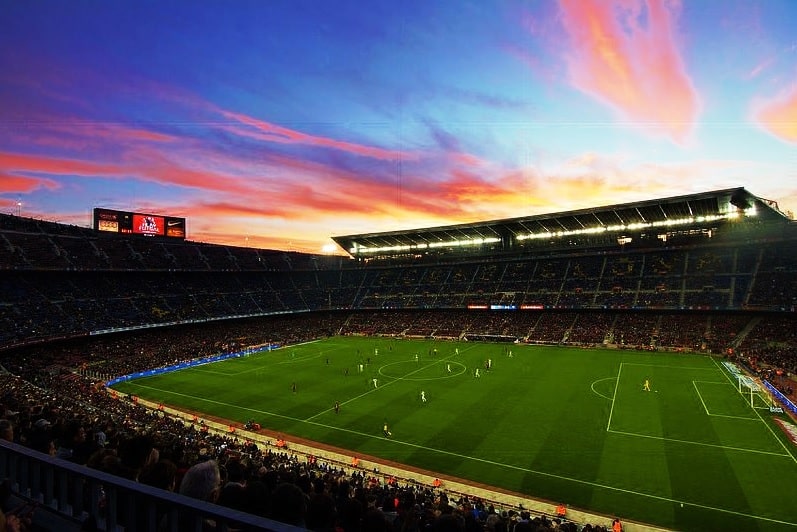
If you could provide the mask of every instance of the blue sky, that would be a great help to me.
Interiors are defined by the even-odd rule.
[[[548,213],[740,186],[777,203],[784,212],[797,210],[797,4],[788,0],[695,2],[618,0],[507,1],[182,1],[18,1],[0,0],[0,204],[1,211],[89,226],[93,208],[102,207],[187,217],[190,240],[317,252],[335,235],[413,228]]]

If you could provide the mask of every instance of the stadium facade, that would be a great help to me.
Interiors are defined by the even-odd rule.
[[[797,303],[797,226],[770,202],[739,188],[557,214],[424,229],[334,237],[351,258],[205,244],[176,239],[114,234],[5,215],[0,218],[0,267],[4,270],[0,320],[0,347],[133,328],[311,311],[432,310],[494,309],[524,311],[557,310],[622,310],[763,312],[791,314]],[[513,333],[520,341],[535,341],[534,317],[511,318]],[[475,332],[452,324],[450,335],[467,335]]]

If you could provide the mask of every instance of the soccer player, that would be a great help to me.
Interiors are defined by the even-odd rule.
[[[415,361],[418,362],[419,362],[419,357],[418,353],[415,353]]]
[[[480,373],[480,369],[477,367],[475,370],[475,377],[478,378],[481,376]]]
[[[420,393],[420,397],[422,402],[424,403],[428,402],[427,401],[424,389]]]
[[[296,394],[297,388],[296,382],[293,382],[292,385],[292,392]]]
[[[372,381],[374,388],[377,388],[378,386],[378,380],[375,376],[372,380]]]
[[[451,368],[450,363],[447,363],[446,367],[447,373],[451,373],[452,372]]]
[[[457,348],[459,347],[455,348],[455,355],[458,355],[459,353],[459,349]]]
[[[386,421],[383,426],[383,433],[385,437],[389,437],[392,436],[392,432],[389,431],[388,423]]]
[[[643,391],[651,391],[649,381],[648,379],[645,379],[643,386]]]
[[[338,401],[336,401],[334,405],[334,410],[336,414],[338,414],[340,409],[340,405]]]

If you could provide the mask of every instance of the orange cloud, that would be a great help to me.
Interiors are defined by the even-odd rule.
[[[691,131],[699,111],[698,97],[686,72],[676,45],[674,23],[679,11],[677,4],[663,0],[573,0],[560,0],[562,19],[571,44],[567,59],[571,82],[576,88],[597,98],[618,111],[625,117],[655,131],[659,130],[677,142],[683,142]]]
[[[315,224],[313,231],[322,226],[340,231],[340,223],[368,219],[372,226],[378,220],[407,220],[410,225],[418,226],[429,221],[436,224],[445,223],[452,218],[471,221],[477,218],[478,206],[473,203],[480,197],[494,198],[498,190],[507,198],[511,198],[514,192],[508,188],[497,187],[467,172],[451,172],[449,180],[434,182],[407,170],[395,179],[370,180],[356,172],[308,160],[272,155],[267,164],[279,171],[280,179],[270,179],[244,194],[232,190],[216,201],[204,202],[190,209],[195,217],[220,218],[246,220],[252,227],[265,220],[291,220],[285,231],[294,230],[301,224]],[[466,162],[473,164],[475,159],[464,157]]]
[[[753,110],[754,118],[762,128],[774,136],[789,143],[797,143],[797,85],[790,90],[773,99],[756,104],[757,109]]]

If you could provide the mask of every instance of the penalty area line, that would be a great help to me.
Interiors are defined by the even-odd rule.
[[[786,457],[793,458],[790,454],[779,453],[768,451],[737,447],[686,440],[636,433],[621,431],[612,429],[607,432],[629,436],[665,441],[700,446],[709,447],[732,451],[752,453],[780,457]]]

